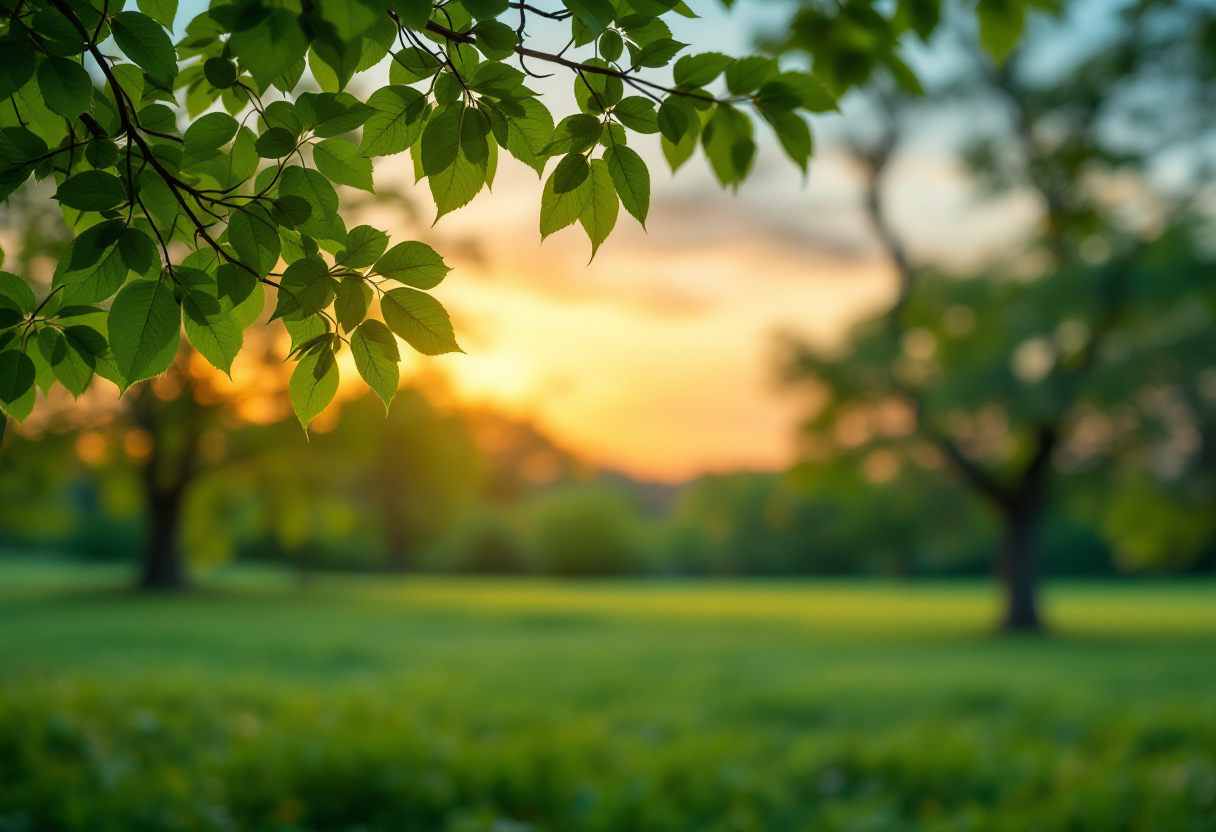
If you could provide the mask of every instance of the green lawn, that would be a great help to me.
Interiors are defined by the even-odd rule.
[[[0,831],[142,829],[609,830],[1216,829],[1216,583],[1054,586],[1047,598],[1053,637],[1006,640],[990,635],[996,598],[984,584],[749,583],[480,581],[430,578],[331,577],[301,589],[289,575],[248,570],[214,574],[189,598],[145,598],[128,594],[117,571],[0,560]]]

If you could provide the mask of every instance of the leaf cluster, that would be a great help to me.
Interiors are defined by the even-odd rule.
[[[292,400],[304,426],[332,400],[340,380],[336,353],[349,347],[358,372],[388,405],[397,387],[400,340],[427,356],[459,350],[449,316],[430,292],[449,271],[440,255],[420,241],[391,242],[383,230],[344,225],[337,185],[375,192],[374,160],[409,151],[418,180],[425,178],[441,218],[493,184],[501,149],[546,177],[538,218],[542,237],[578,223],[596,251],[614,228],[621,206],[644,225],[650,202],[650,171],[630,142],[634,135],[657,134],[673,171],[700,146],[721,183],[737,187],[754,165],[756,119],[771,126],[785,151],[804,172],[813,146],[805,114],[835,109],[835,94],[811,73],[784,70],[773,58],[684,53],[664,17],[697,15],[681,0],[566,0],[550,10],[511,0],[215,0],[173,40],[177,0],[30,0],[0,0],[0,199],[30,180],[54,180],[55,196],[74,235],[41,298],[21,276],[0,275],[0,408],[19,421],[31,413],[36,391],[60,383],[78,397],[98,374],[123,388],[166,371],[183,336],[216,368],[229,373],[248,329],[261,315],[273,288],[271,320],[282,320],[291,336]],[[527,83],[536,62],[569,71],[579,111],[557,120]],[[559,53],[534,49],[527,24],[538,16],[568,27],[570,41]],[[390,83],[362,99],[348,90],[353,76],[388,61]],[[671,66],[672,83],[650,81],[645,72]],[[307,69],[321,91],[300,88]]]

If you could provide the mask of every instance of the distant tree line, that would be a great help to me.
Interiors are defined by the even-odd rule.
[[[169,409],[168,425],[200,424],[187,480],[180,479],[183,437],[152,434],[128,415],[104,427],[8,439],[0,472],[0,550],[126,562],[145,572],[171,552],[177,567],[205,568],[234,561],[279,563],[307,578],[317,570],[404,571],[567,576],[879,576],[895,578],[987,575],[990,543],[999,532],[999,521],[934,466],[905,465],[896,476],[845,460],[801,467],[790,474],[711,475],[671,488],[590,469],[529,425],[483,409],[442,409],[417,390],[403,389],[387,420],[378,401],[368,396],[342,405],[337,423],[300,450],[290,416],[267,425],[225,425],[193,400],[198,393],[150,387],[144,412]],[[1216,534],[1201,523],[1185,556],[1160,548],[1160,556],[1130,555],[1112,542],[1093,514],[1093,481],[1079,476],[1064,481],[1043,520],[1041,549],[1048,574],[1080,576],[1211,571],[1216,565]],[[163,514],[167,493],[181,494],[177,507],[167,519]],[[183,420],[187,407],[205,416]],[[166,548],[167,522],[174,530]]]

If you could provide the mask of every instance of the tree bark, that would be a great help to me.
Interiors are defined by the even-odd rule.
[[[1007,507],[1002,516],[1004,527],[998,567],[1004,590],[1005,602],[1002,627],[1006,632],[1025,633],[1041,632],[1043,628],[1038,609],[1037,595],[1038,583],[1037,536],[1041,510],[1039,501],[1036,494],[1022,504]]]
[[[169,489],[157,488],[155,483],[150,481],[148,489],[149,532],[144,551],[139,585],[141,589],[160,591],[177,591],[187,588],[187,575],[178,544],[178,535],[183,489],[176,484]],[[155,479],[150,473],[149,480]]]

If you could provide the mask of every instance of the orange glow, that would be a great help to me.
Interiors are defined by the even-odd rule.
[[[455,269],[435,293],[452,313],[465,354],[429,359],[406,355],[403,376],[441,371],[461,401],[485,403],[533,420],[560,444],[598,464],[648,478],[677,481],[711,470],[780,468],[794,459],[796,423],[806,404],[777,385],[777,335],[791,333],[823,341],[838,338],[853,320],[888,301],[890,284],[881,261],[826,253],[818,245],[747,226],[742,203],[713,187],[698,204],[656,193],[646,233],[622,210],[616,231],[589,265],[589,244],[579,228],[568,229],[541,243],[536,227],[540,182],[520,165],[504,161],[493,191],[428,230],[392,205],[365,204],[348,216],[348,225],[366,221],[389,229],[395,239],[414,237],[433,243]],[[425,218],[431,216],[429,194],[388,164],[377,190],[387,193],[391,181]],[[663,173],[655,166],[656,189]]]

